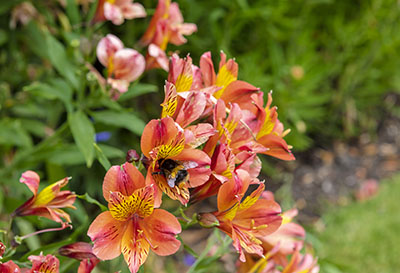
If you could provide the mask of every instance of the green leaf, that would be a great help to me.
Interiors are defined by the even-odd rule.
[[[87,193],[86,193],[82,195],[77,195],[77,197],[86,201],[89,203],[97,205],[102,211],[106,211],[107,209],[108,208],[100,203],[100,202],[93,198]]]
[[[65,144],[55,149],[51,152],[46,154],[42,154],[48,161],[61,166],[76,165],[85,164],[85,159],[82,154],[78,149],[76,145],[72,144]],[[123,158],[125,155],[125,153],[117,148],[102,144],[97,145],[102,151],[107,158]]]
[[[62,43],[55,38],[49,34],[46,34],[46,39],[47,51],[49,59],[52,64],[61,75],[65,77],[68,81],[75,89],[79,89],[79,83],[78,79],[75,74],[75,72],[77,69],[71,62]]]
[[[79,8],[76,0],[67,0],[66,12],[71,24],[72,25],[76,25],[80,23],[80,15]]]
[[[111,164],[107,158],[104,153],[99,146],[95,143],[94,144],[95,150],[97,158],[106,171],[111,168]]]
[[[46,136],[46,125],[42,122],[38,120],[30,119],[19,119],[21,123],[21,126],[27,130],[30,133],[36,136],[43,138]]]
[[[1,15],[7,12],[14,6],[15,6],[21,2],[23,1],[21,0],[15,0],[11,1],[0,1],[0,15]]]
[[[29,135],[24,128],[20,120],[14,119],[16,120],[8,119],[2,119],[4,120],[0,120],[0,144],[8,146],[10,146],[31,147],[32,145],[32,141]]]
[[[136,135],[141,136],[141,135],[146,124],[142,120],[132,113],[126,112],[118,112],[110,110],[94,112],[93,111],[92,115],[96,122],[100,122],[109,125],[128,129]]]
[[[134,98],[138,96],[150,93],[153,93],[158,91],[158,86],[152,84],[148,84],[139,83],[132,85],[131,85],[126,93],[123,93],[118,100],[119,101],[126,101],[126,100]]]
[[[86,115],[81,111],[79,110],[75,112],[68,114],[68,123],[77,146],[85,158],[87,167],[89,167],[92,165],[94,156],[94,147],[93,145],[95,137],[95,131],[92,123]]]
[[[72,109],[71,100],[73,92],[71,88],[68,83],[63,80],[59,78],[55,78],[50,80],[48,85],[47,83],[35,82],[29,85],[24,87],[23,90],[28,92],[35,96],[39,96],[51,100],[56,99],[60,99],[66,106],[70,110]]]

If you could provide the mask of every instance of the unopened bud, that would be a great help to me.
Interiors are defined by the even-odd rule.
[[[219,226],[219,222],[215,215],[211,213],[200,213],[199,215],[198,213],[198,218],[199,224],[203,227],[207,228],[211,228],[217,226]]]
[[[83,242],[78,242],[64,246],[59,249],[59,253],[60,255],[65,256],[76,259],[81,260],[87,259],[96,258],[92,251],[92,247],[89,243]]]
[[[132,149],[128,150],[128,151],[126,155],[126,161],[130,163],[131,163],[139,161],[140,157],[138,153],[133,149]]]

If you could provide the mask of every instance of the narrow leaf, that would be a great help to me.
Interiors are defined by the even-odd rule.
[[[94,146],[93,146],[95,135],[95,131],[92,123],[86,115],[81,111],[77,111],[68,115],[68,122],[73,136],[76,144],[79,149],[84,156],[86,161],[87,167],[90,167],[92,164],[94,156]]]
[[[142,120],[132,113],[126,112],[119,112],[108,110],[103,111],[93,112],[92,115],[96,122],[100,122],[109,125],[128,129],[135,134],[139,136],[142,134],[145,124]]]
[[[86,201],[89,203],[96,205],[103,211],[106,211],[107,209],[108,208],[100,203],[100,202],[93,198],[87,193],[83,194],[85,195],[77,195],[78,198]]]
[[[106,171],[111,168],[111,163],[109,161],[106,156],[101,149],[95,142],[94,145],[96,153],[97,158],[100,163],[104,168]]]

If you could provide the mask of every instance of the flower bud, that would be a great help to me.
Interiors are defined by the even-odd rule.
[[[198,216],[198,220],[200,225],[205,228],[209,228],[217,226],[219,226],[219,222],[217,218],[216,218],[214,214],[210,213],[199,213]]]
[[[91,244],[84,242],[77,242],[72,244],[66,245],[64,246],[59,249],[59,254],[63,256],[65,256],[76,259],[81,260],[87,259],[96,258],[92,251],[92,247]]]
[[[130,163],[136,162],[140,160],[140,156],[139,155],[134,149],[130,149],[130,151],[129,149],[126,155],[126,161]]]

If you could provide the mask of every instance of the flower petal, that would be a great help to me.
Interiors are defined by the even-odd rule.
[[[152,215],[143,219],[140,223],[140,225],[144,231],[146,237],[149,241],[152,249],[157,255],[163,256],[170,255],[174,253],[179,249],[181,242],[174,237],[181,232],[181,226],[175,216],[168,212],[164,210],[160,209],[155,209]]]
[[[125,231],[126,227],[126,222],[122,222],[114,219],[109,211],[106,211],[97,216],[90,226],[87,234],[91,239],[94,243],[93,249],[93,253],[99,258],[103,260],[108,260],[113,259],[117,257],[121,254],[121,241]]]
[[[114,66],[113,71],[115,79],[121,79],[126,81],[131,82],[135,80],[144,72],[145,68],[145,60],[143,56],[137,51],[133,49],[127,48],[119,50],[115,53],[113,60],[113,64]]]
[[[121,246],[122,253],[127,264],[131,272],[134,273],[138,271],[140,266],[144,263],[148,255],[149,249],[149,244],[146,240],[143,230],[139,229],[138,224],[136,219],[132,219],[134,220],[129,221],[125,232],[122,239]]]
[[[30,170],[25,172],[21,175],[20,182],[25,184],[31,190],[34,195],[36,195],[39,187],[40,179],[39,175],[35,172]]]
[[[257,142],[263,145],[265,147],[270,149],[264,152],[262,153],[265,154],[284,160],[295,160],[295,158],[288,147],[287,143],[286,142],[283,138],[273,134],[268,134],[270,135],[265,135],[258,139]]]
[[[97,46],[96,53],[97,53],[97,57],[102,65],[106,67],[108,66],[110,57],[111,57],[119,50],[123,49],[124,47],[123,43],[122,42],[119,38],[112,34],[108,34],[107,36],[101,39]]]
[[[110,197],[110,192],[119,192],[126,196],[130,196],[136,189],[144,187],[145,185],[144,177],[132,163],[127,162],[120,166],[113,166],[108,170],[104,179],[103,186],[103,194],[104,198],[108,201]]]

